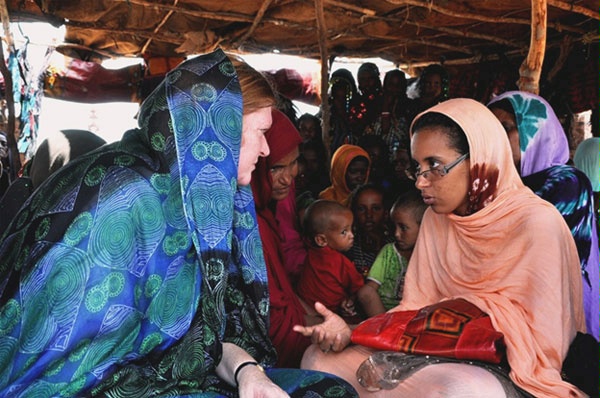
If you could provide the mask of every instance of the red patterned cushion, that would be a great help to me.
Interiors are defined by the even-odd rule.
[[[427,355],[432,355],[471,360],[480,360],[499,364],[504,355],[505,349],[502,333],[498,332],[493,328],[489,316],[483,312],[479,308],[463,299],[454,299],[445,301],[413,311],[403,311],[386,313],[370,318],[359,325],[352,333],[352,342],[377,349]]]

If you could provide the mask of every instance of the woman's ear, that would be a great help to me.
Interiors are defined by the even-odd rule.
[[[315,235],[314,240],[316,244],[320,247],[324,247],[327,246],[327,239],[325,235],[325,234],[320,233],[322,234],[319,234]]]

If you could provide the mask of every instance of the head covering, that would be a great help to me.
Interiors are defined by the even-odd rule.
[[[288,117],[282,112],[276,109],[272,109],[272,124],[269,130],[265,133],[265,137],[268,143],[270,152],[266,158],[260,158],[253,173],[251,185],[253,190],[257,208],[263,208],[267,206],[271,200],[272,188],[272,179],[270,169],[279,161],[290,153],[299,146],[302,141],[300,134],[297,129]]]
[[[573,159],[575,166],[586,174],[592,185],[592,189],[595,193],[600,191],[600,144],[600,138],[596,137],[592,137],[582,141],[577,148]]]
[[[334,153],[331,160],[331,167],[330,174],[331,186],[328,187],[319,194],[320,199],[334,200],[347,206],[351,192],[346,183],[346,174],[348,167],[353,160],[358,157],[362,157],[366,158],[369,164],[365,181],[367,181],[369,176],[370,163],[371,163],[369,155],[362,147],[348,144],[343,144]]]
[[[278,111],[273,111],[273,124],[265,135],[270,149],[270,155],[265,158],[260,158],[252,174],[251,185],[254,193],[259,227],[268,274],[270,313],[270,326],[269,333],[278,355],[277,366],[286,367],[299,367],[303,352],[310,343],[310,339],[292,331],[293,325],[304,324],[304,310],[293,289],[285,267],[285,261],[282,249],[281,231],[275,216],[275,207],[271,206],[272,180],[270,169],[274,164],[300,145],[301,137],[298,131],[285,115]]]
[[[506,133],[496,117],[483,105],[472,99],[451,99],[429,109],[417,117],[429,112],[438,112],[451,118],[463,129],[469,143],[471,192],[489,192],[473,214],[466,216],[451,214],[438,214],[429,209],[425,212],[406,276],[403,298],[399,308],[404,310],[417,309],[450,298],[463,298],[477,306],[489,315],[495,328],[503,333],[507,348],[507,358],[511,368],[510,377],[515,383],[535,396],[555,397],[583,396],[579,390],[561,379],[561,367],[570,344],[577,332],[585,330],[582,306],[581,279],[577,251],[569,230],[557,210],[523,185],[514,166]]]
[[[3,341],[10,346],[0,358],[0,395],[18,395],[26,389],[30,396],[47,395],[49,389],[59,388],[72,395],[87,395],[93,386],[100,396],[188,395],[214,388],[232,388],[212,375],[221,359],[221,342],[234,342],[265,364],[274,363],[274,353],[268,337],[268,303],[267,278],[250,187],[236,185],[242,127],[242,101],[240,85],[233,65],[221,50],[185,61],[167,74],[162,84],[143,102],[138,117],[139,128],[126,132],[122,140],[82,156],[57,171],[30,198],[0,242],[0,268],[3,279],[0,288],[0,314],[12,314],[3,321]]]
[[[521,155],[520,174],[524,177],[552,166],[566,164],[569,159],[569,148],[566,135],[554,111],[547,101],[538,95],[521,91],[508,91],[496,97],[488,103],[488,107],[503,99],[508,99],[513,107],[519,135]]]

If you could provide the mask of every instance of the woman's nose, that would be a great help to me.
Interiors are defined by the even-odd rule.
[[[430,184],[429,180],[428,180],[423,176],[425,175],[418,175],[416,178],[415,186],[419,189],[420,189],[423,187],[429,186]]]

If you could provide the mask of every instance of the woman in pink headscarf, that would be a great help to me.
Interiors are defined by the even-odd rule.
[[[493,328],[504,335],[508,370],[503,370],[470,362],[456,363],[418,355],[407,355],[421,360],[426,365],[415,372],[407,365],[398,365],[394,372],[405,377],[396,388],[379,392],[371,396],[520,397],[584,397],[584,392],[561,378],[561,368],[571,344],[578,332],[585,331],[579,261],[575,244],[568,228],[557,209],[524,186],[514,166],[508,140],[501,124],[484,105],[469,99],[452,99],[437,105],[418,115],[412,125],[411,152],[417,165],[416,184],[429,208],[425,212],[406,276],[402,302],[390,311],[415,310],[450,299],[464,299],[489,315]],[[312,337],[314,344],[303,357],[303,367],[322,370],[342,376],[363,394],[368,390],[359,383],[356,374],[358,367],[375,352],[359,345],[347,347],[352,331],[334,314],[317,305],[326,322],[315,327],[295,327],[297,331]]]

